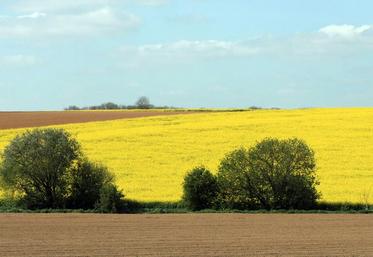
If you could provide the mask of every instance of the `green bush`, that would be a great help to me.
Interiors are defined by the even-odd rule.
[[[123,200],[124,195],[123,192],[118,189],[114,184],[110,183],[106,185],[100,190],[100,198],[98,203],[96,203],[96,209],[102,212],[107,213],[114,213],[119,212],[124,209],[125,205],[124,207],[125,202]]]
[[[90,162],[86,160],[80,149],[78,142],[67,132],[61,129],[47,128],[49,129],[36,129],[29,131],[15,137],[6,148],[2,157],[3,162],[0,166],[0,181],[1,189],[7,193],[8,199],[14,202],[18,206],[30,209],[62,209],[67,207],[77,209],[93,209],[98,205],[104,210],[113,211],[117,209],[123,195],[116,187],[114,183],[114,177],[104,166]]]
[[[313,151],[308,147],[304,141],[297,139],[280,140],[278,139],[265,139],[254,147],[247,149],[239,149],[227,155],[220,164],[218,175],[218,181],[221,192],[219,199],[225,207],[234,208],[256,209],[260,208],[267,209],[309,209],[314,207],[319,196],[315,186],[319,184],[315,175],[316,165]]]
[[[4,197],[0,198],[0,210],[15,209],[20,207],[17,200],[12,197],[8,196],[2,196]]]
[[[102,188],[110,184],[114,183],[114,175],[110,173],[106,167],[102,165],[90,162],[87,160],[83,160],[77,164],[76,168],[72,171],[71,176],[71,186],[68,207],[74,209],[91,209],[95,208],[95,204],[100,201],[100,192]]]
[[[250,191],[251,187],[248,184],[247,177],[250,172],[249,168],[250,166],[250,161],[248,152],[245,148],[240,148],[230,153],[222,160],[218,170],[217,179],[219,188],[219,192],[218,199],[219,207],[223,209],[237,209],[241,210],[254,209],[259,209],[260,206],[252,195]]]
[[[218,187],[216,179],[214,175],[204,167],[195,168],[185,176],[183,186],[184,195],[183,196],[183,200],[185,203],[186,207],[192,210],[197,210],[208,209],[213,208],[216,198],[218,190]]]
[[[1,182],[5,189],[11,190],[20,195],[24,196],[23,200],[28,208],[63,208],[65,204],[65,200],[67,192],[69,174],[74,164],[81,155],[80,147],[77,141],[71,138],[70,134],[63,130],[59,129],[37,129],[30,131],[26,131],[24,134],[16,136],[4,150],[2,167],[0,171]]]

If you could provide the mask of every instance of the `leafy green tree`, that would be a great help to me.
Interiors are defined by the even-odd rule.
[[[122,191],[118,189],[116,185],[112,183],[111,183],[104,185],[100,190],[100,196],[99,200],[96,204],[96,209],[100,210],[101,212],[110,213],[114,213],[119,212],[123,209],[124,205],[124,203],[123,199],[124,195]]]
[[[219,170],[217,175],[217,179],[219,187],[219,195],[218,199],[220,207],[231,209],[255,209],[260,208],[260,206],[254,196],[253,198],[251,181],[246,179],[250,172],[250,162],[248,152],[249,151],[243,148],[240,148],[228,154],[220,163]]]
[[[77,141],[71,138],[69,133],[61,129],[36,129],[31,131],[27,131],[21,135],[15,137],[5,149],[3,156],[3,163],[0,175],[3,185],[8,189],[12,190],[17,194],[22,196],[27,207],[32,208],[59,208],[64,207],[67,192],[69,176],[70,171],[78,160],[81,154],[80,147]]]
[[[214,175],[204,167],[196,167],[184,177],[183,189],[184,193],[183,198],[184,202],[188,208],[192,210],[196,210],[209,209],[214,207],[214,205],[218,191],[218,187],[216,179]]]
[[[220,200],[227,205],[231,205],[246,208],[285,209],[308,209],[314,207],[319,196],[316,187],[318,183],[315,172],[316,168],[316,164],[313,151],[304,141],[297,139],[282,140],[269,138],[264,140],[253,147],[249,149],[239,149],[231,153],[224,158],[220,165],[218,175],[218,179],[221,190]]]
[[[100,201],[100,196],[102,188],[110,184],[114,184],[114,175],[110,173],[108,169],[104,166],[100,164],[90,162],[87,160],[81,160],[71,172],[71,180],[69,202],[69,208],[78,209],[91,209],[95,208],[95,204]]]

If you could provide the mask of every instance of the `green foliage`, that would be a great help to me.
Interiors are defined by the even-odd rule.
[[[17,200],[12,197],[8,195],[6,196],[2,196],[2,198],[0,198],[0,209],[4,210],[11,209],[15,209],[20,207]]]
[[[3,164],[0,173],[2,183],[5,188],[11,190],[20,195],[24,196],[23,200],[28,208],[57,208],[64,207],[68,184],[69,173],[81,154],[79,145],[77,141],[71,138],[70,134],[63,130],[59,129],[37,129],[30,131],[26,131],[24,134],[16,136],[5,149],[3,156]]]
[[[100,199],[98,203],[96,205],[96,209],[97,209],[102,212],[109,213],[113,213],[120,212],[124,207],[124,202],[122,198],[124,197],[124,196],[123,192],[118,189],[114,184],[110,183],[103,186],[100,191]]]
[[[232,209],[256,209],[260,208],[260,206],[252,195],[251,190],[252,186],[246,178],[250,172],[250,161],[248,152],[245,148],[240,148],[228,154],[221,162],[217,176],[217,179],[219,187],[219,192],[218,201],[221,208]]]
[[[7,203],[17,203],[16,206],[23,206],[32,209],[56,209],[60,208],[87,209],[92,209],[98,207],[103,211],[114,212],[121,207],[123,193],[117,189],[114,183],[114,177],[105,166],[90,162],[82,155],[78,142],[72,138],[70,134],[63,130],[59,129],[36,129],[15,137],[5,149],[3,156],[3,162],[0,168],[0,179],[1,185],[7,192]]]
[[[218,181],[221,191],[219,198],[223,205],[229,208],[236,208],[255,209],[259,208],[270,209],[309,209],[315,206],[317,200],[319,195],[315,188],[318,183],[315,173],[316,165],[313,151],[302,140],[296,139],[283,140],[275,139],[265,139],[254,147],[247,149],[239,149],[231,153],[224,158],[220,165],[218,175]]]
[[[184,193],[183,197],[186,207],[192,210],[197,210],[208,209],[213,207],[215,202],[218,190],[218,187],[216,179],[214,175],[204,167],[197,167],[185,176],[183,186]]]
[[[71,177],[71,185],[68,208],[77,209],[93,209],[95,205],[100,199],[100,192],[103,187],[108,185],[114,183],[114,175],[110,173],[106,166],[90,162],[88,160],[84,160],[79,162],[76,167],[72,170]]]

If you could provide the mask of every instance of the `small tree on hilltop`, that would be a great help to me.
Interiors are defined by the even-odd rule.
[[[297,139],[280,140],[271,138],[264,140],[248,150],[242,149],[233,152],[225,157],[220,166],[218,175],[218,179],[222,192],[221,199],[226,202],[234,200],[236,204],[240,204],[244,206],[250,206],[254,208],[277,209],[308,209],[314,207],[319,196],[319,194],[316,189],[318,182],[315,174],[316,166],[313,150],[308,147],[304,141]]]
[[[136,104],[135,104],[137,108],[142,109],[148,109],[152,107],[151,103],[150,105],[150,101],[147,97],[143,96],[139,98],[136,102]]]

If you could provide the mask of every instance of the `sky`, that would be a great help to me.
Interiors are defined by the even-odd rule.
[[[147,96],[153,104],[183,107],[245,107],[254,106],[287,108],[373,106],[373,0],[315,0],[311,1],[291,0],[65,0],[1,0],[0,11],[0,110],[58,110],[71,105],[86,106],[109,102],[131,105],[141,96]]]

